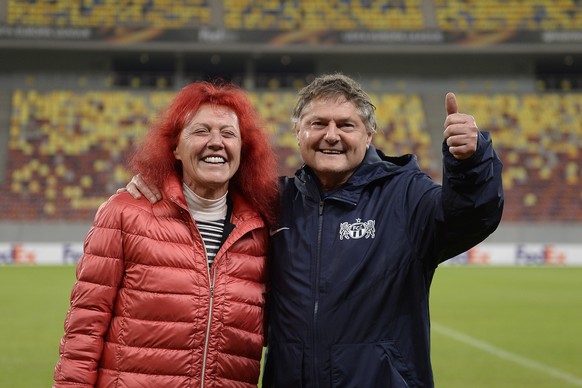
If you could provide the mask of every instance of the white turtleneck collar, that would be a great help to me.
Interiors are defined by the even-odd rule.
[[[183,190],[188,207],[194,220],[203,221],[213,221],[225,219],[227,212],[227,203],[226,198],[228,193],[226,193],[221,197],[217,199],[208,199],[201,197],[194,192],[190,187],[183,183]]]

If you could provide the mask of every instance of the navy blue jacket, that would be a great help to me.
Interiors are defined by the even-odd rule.
[[[503,196],[501,177],[502,164],[495,153],[488,133],[481,132],[476,153],[469,160],[457,161],[443,144],[444,166],[442,187],[420,170],[415,156],[387,157],[371,146],[363,162],[346,183],[338,190],[324,195],[314,174],[305,166],[292,178],[284,178],[282,189],[282,212],[279,225],[271,231],[273,254],[270,264],[269,341],[262,388],[341,387],[430,387],[434,386],[430,358],[429,288],[436,266],[445,260],[465,251],[483,240],[496,229],[502,216]]]

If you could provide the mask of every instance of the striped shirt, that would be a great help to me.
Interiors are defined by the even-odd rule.
[[[217,199],[208,199],[198,196],[190,187],[183,183],[183,190],[190,213],[198,228],[205,246],[207,257],[208,266],[211,266],[220,248],[223,236],[225,219],[227,212],[227,194]]]
[[[216,255],[221,245],[222,238],[224,229],[224,219],[214,221],[206,221],[196,220],[196,223],[204,243],[207,255],[208,266],[210,267],[213,262]]]

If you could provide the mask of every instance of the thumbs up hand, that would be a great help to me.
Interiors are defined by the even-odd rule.
[[[444,125],[445,129],[443,135],[450,152],[457,160],[462,160],[470,158],[476,152],[479,130],[472,115],[459,113],[457,103],[456,97],[454,93],[449,92],[446,96],[446,101],[445,103],[447,115]]]

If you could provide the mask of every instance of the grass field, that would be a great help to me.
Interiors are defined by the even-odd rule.
[[[443,267],[437,271],[431,292],[432,336],[432,354],[436,386],[442,388],[582,387],[582,268],[521,267],[517,268],[487,267]],[[50,387],[70,291],[74,280],[74,267],[27,267],[5,266],[0,268],[0,388],[33,388]]]

